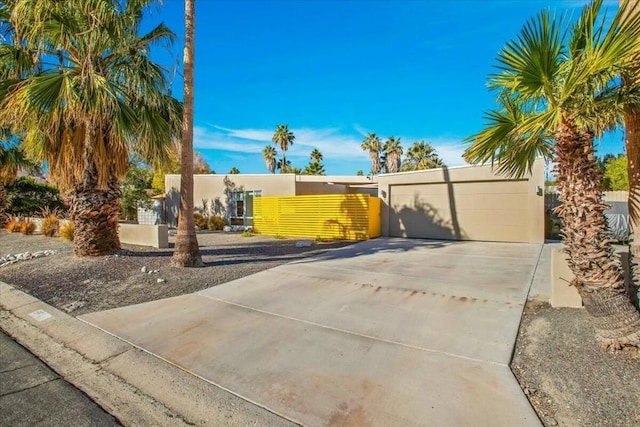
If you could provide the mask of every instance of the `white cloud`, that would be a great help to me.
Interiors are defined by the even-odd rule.
[[[428,139],[424,139],[431,144],[436,150],[439,156],[448,167],[466,165],[467,163],[462,157],[465,147],[460,140],[444,138],[434,138]]]
[[[315,129],[309,128],[292,128],[295,138],[294,143],[287,152],[289,158],[307,158],[312,150],[316,148],[320,150],[326,159],[362,158],[363,153],[360,147],[361,143],[359,138],[341,133],[340,129],[334,128]],[[194,127],[194,146],[199,149],[215,149],[234,152],[251,153],[260,153],[266,144],[270,144],[273,133],[273,129],[234,129],[212,124],[210,127]]]
[[[368,154],[361,149],[362,137],[369,133],[366,129],[358,125],[353,125],[353,129],[360,135],[347,134],[338,128],[291,128],[296,138],[294,143],[287,152],[287,157],[293,160],[307,160],[311,151],[316,148],[320,150],[324,156],[325,162],[334,160],[368,161]],[[273,129],[234,129],[216,125],[211,125],[206,127],[198,126],[194,127],[194,148],[199,149],[210,149],[221,150],[235,155],[250,154],[260,154],[266,144],[271,144]],[[448,137],[433,137],[426,136],[416,137],[401,137],[405,151],[414,141],[425,140],[435,148],[438,154],[448,166],[457,166],[466,164],[462,157],[465,148],[460,140]]]
[[[357,124],[354,124],[353,127],[358,133],[364,137],[366,137],[369,133],[370,131],[361,126]]]
[[[229,135],[219,132],[213,131],[205,127],[195,126],[194,129],[194,147],[197,149],[214,149],[233,152],[250,153],[260,153],[265,145],[248,139],[241,139],[230,137]]]
[[[249,129],[230,129],[215,125],[212,125],[214,128],[223,132],[228,136],[233,138],[246,139],[256,141],[270,142],[273,134],[273,130]]]

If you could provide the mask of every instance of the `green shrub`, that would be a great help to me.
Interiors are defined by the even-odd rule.
[[[207,218],[203,215],[198,213],[194,213],[194,220],[195,226],[201,229],[206,229],[207,227]]]
[[[75,226],[73,222],[70,221],[60,227],[59,229],[59,233],[60,237],[64,240],[71,241],[73,241],[74,237],[75,230]]]
[[[254,235],[255,234],[251,231],[249,230],[245,230],[241,232],[241,237],[253,237]]]
[[[35,223],[34,222],[29,220],[24,220],[20,225],[20,231],[25,235],[32,235],[35,231],[37,227]]]
[[[6,212],[14,216],[34,217],[40,214],[43,208],[47,208],[54,210],[66,211],[67,207],[63,203],[61,196],[57,188],[47,184],[36,182],[32,177],[18,177],[14,182],[5,186],[6,196]]]
[[[223,217],[219,216],[213,216],[209,218],[208,223],[208,228],[211,230],[221,230],[223,229],[225,225],[225,221]]]

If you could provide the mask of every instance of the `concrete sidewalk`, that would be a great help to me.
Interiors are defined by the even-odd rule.
[[[0,425],[7,426],[60,425],[120,426],[116,420],[80,391],[62,379],[36,357],[0,330]]]
[[[384,239],[375,239],[294,263],[288,264],[194,294],[82,316],[83,320],[109,332],[244,399],[292,421],[306,425],[400,426],[413,425],[537,426],[541,424],[508,367],[523,308],[541,252],[541,245]]]
[[[0,281],[0,328],[40,358],[65,380],[89,396],[124,425],[149,426],[291,426],[291,423],[265,410],[181,369],[58,310]],[[75,420],[44,425],[83,425]],[[5,415],[10,418],[15,410],[12,406]],[[85,425],[104,425],[101,423],[85,423]]]

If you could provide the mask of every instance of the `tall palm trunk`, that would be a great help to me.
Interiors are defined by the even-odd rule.
[[[194,38],[195,16],[195,0],[185,0],[185,37],[184,60],[184,103],[182,133],[181,162],[180,209],[174,254],[171,263],[175,267],[199,267],[203,266],[196,235],[193,214],[193,127],[194,95],[193,91],[194,83]]]
[[[640,105],[635,104],[625,106],[624,122],[625,126],[625,145],[627,156],[627,167],[629,183],[628,209],[630,218],[629,261],[632,295],[636,300],[636,305],[640,307],[640,269]],[[640,77],[640,70],[636,69],[633,73],[622,76],[624,85],[638,85]],[[629,0],[630,12],[638,13],[636,9],[636,0]],[[621,0],[621,5],[625,2]]]
[[[370,158],[372,162],[372,173],[376,174],[379,172],[380,168],[379,153],[376,151],[370,150],[369,155]]]
[[[120,243],[118,234],[119,200],[121,193],[118,181],[115,175],[110,179],[106,191],[98,188],[97,170],[93,165],[84,175],[82,182],[75,186],[70,195],[70,216],[75,226],[74,239],[74,254],[81,257],[90,256],[98,256],[112,254],[120,249]]]
[[[555,154],[558,174],[558,187],[562,204],[556,209],[563,223],[563,240],[566,252],[569,256],[569,266],[577,278],[572,283],[577,289],[589,314],[593,317],[597,338],[604,347],[640,346],[640,313],[632,304],[626,292],[620,263],[615,256],[612,248],[604,214],[606,207],[602,200],[602,195],[598,187],[599,177],[593,152],[593,134],[581,132],[570,122],[566,120],[559,126],[556,136]]]
[[[629,242],[629,261],[631,272],[630,276],[632,285],[631,289],[637,304],[639,298],[638,291],[640,284],[640,106],[636,105],[629,105],[625,109],[626,148],[627,158],[627,164],[629,183],[628,209],[629,211],[631,232]]]
[[[4,227],[6,222],[6,194],[4,184],[0,178],[0,228]]]

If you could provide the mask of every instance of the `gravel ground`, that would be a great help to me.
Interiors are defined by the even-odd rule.
[[[74,315],[78,315],[195,292],[330,249],[348,245],[353,242],[337,242],[315,243],[310,247],[295,248],[297,240],[272,238],[264,236],[242,237],[238,234],[217,232],[198,233],[198,240],[205,267],[184,269],[169,266],[173,249],[157,249],[123,244],[123,249],[118,255],[89,259],[73,257],[73,245],[58,238],[49,238],[39,235],[25,236],[19,233],[8,233],[0,230],[0,251],[2,255],[51,249],[57,252],[47,257],[23,261],[0,268],[0,280],[28,293],[45,302]],[[142,273],[142,266],[159,273]],[[173,246],[174,237],[170,235],[170,246]],[[158,279],[163,279],[167,282],[158,283]]]
[[[640,426],[640,353],[636,350],[611,353],[600,349],[595,340],[595,333],[585,309],[551,308],[548,304],[537,301],[529,301],[526,306],[517,342],[512,368],[521,385],[538,414],[546,426]]]

